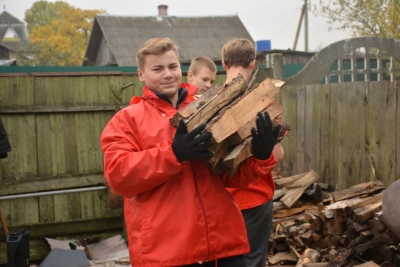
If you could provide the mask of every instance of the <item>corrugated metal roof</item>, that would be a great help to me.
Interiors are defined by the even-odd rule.
[[[29,42],[29,35],[26,27],[24,22],[19,20],[4,10],[0,15],[0,40],[2,40],[7,31],[9,27],[13,28],[16,33],[21,41],[24,42]]]
[[[213,59],[221,59],[221,47],[228,41],[235,38],[246,38],[254,42],[250,35],[242,23],[238,16],[196,17],[186,17],[164,16],[140,17],[119,16],[103,15],[97,15],[95,21],[85,57],[90,61],[94,61],[97,46],[96,42],[101,38],[97,35],[104,35],[105,38],[119,66],[136,66],[135,56],[138,50],[143,43],[149,39],[155,37],[169,37],[178,43],[179,47],[180,60],[186,62],[190,61],[193,57],[202,56],[207,56]]]

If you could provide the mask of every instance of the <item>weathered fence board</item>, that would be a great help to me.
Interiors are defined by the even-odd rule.
[[[400,145],[398,141],[399,107],[399,82],[377,81],[379,82],[358,82],[322,85],[287,86],[282,89],[282,102],[284,110],[284,119],[290,124],[292,129],[287,138],[283,143],[285,154],[282,164],[285,175],[293,175],[314,169],[317,173],[321,174],[321,180],[339,188],[347,188],[355,184],[375,180],[373,169],[376,173],[376,178],[382,180],[386,186],[399,178],[398,153]],[[290,110],[296,106],[296,116],[292,116]],[[293,154],[291,145],[296,146],[296,155]],[[294,89],[296,93],[290,94]]]
[[[330,128],[330,105],[329,101],[330,97],[330,93],[329,86],[320,87],[321,93],[321,117],[320,140],[320,149],[321,147],[320,158],[319,172],[321,182],[327,183],[328,181],[330,167],[329,146],[330,138],[329,140],[330,134],[329,136]]]
[[[305,86],[301,86],[298,88],[297,95],[297,118],[296,125],[298,128],[296,135],[297,143],[297,154],[296,152],[297,168],[296,173],[300,173],[304,172],[305,168],[305,127],[304,128],[305,122],[306,99],[306,90]],[[297,126],[302,125],[302,128]]]

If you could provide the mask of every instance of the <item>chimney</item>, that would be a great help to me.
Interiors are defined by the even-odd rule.
[[[167,9],[168,9],[168,5],[159,5],[158,8],[158,15],[161,16],[168,16]]]

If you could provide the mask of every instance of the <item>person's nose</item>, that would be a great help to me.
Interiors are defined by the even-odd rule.
[[[169,78],[173,77],[172,73],[171,72],[168,68],[166,68],[164,74],[164,78]]]
[[[212,85],[211,82],[207,81],[209,82],[206,82],[205,87],[208,89],[210,89]]]

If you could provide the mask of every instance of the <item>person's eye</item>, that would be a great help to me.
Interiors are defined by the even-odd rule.
[[[170,68],[175,70],[176,69],[179,67],[176,65],[171,66]]]

